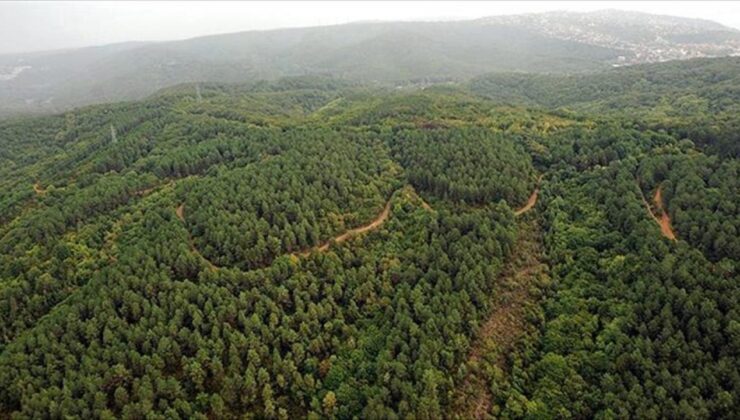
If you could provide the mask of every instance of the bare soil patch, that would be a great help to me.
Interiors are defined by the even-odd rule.
[[[675,241],[676,237],[675,233],[672,228],[670,216],[669,216],[667,211],[664,209],[662,197],[662,188],[659,186],[656,190],[653,199],[655,206],[659,209],[660,213],[660,218],[655,218],[661,229],[662,234],[669,239]]]
[[[651,217],[659,226],[663,236],[676,242],[677,238],[672,228],[670,217],[663,207],[662,196],[662,187],[659,185],[653,197],[653,202],[660,213],[660,217],[656,216],[650,204],[645,198],[638,180],[637,185],[642,201]]]

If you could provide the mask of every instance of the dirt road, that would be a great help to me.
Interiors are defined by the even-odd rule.
[[[328,250],[332,242],[341,243],[353,237],[380,227],[389,217],[392,203],[395,192],[387,201],[383,209],[376,218],[364,225],[356,228],[351,229],[337,236],[318,245],[302,251],[292,253],[291,255],[305,257],[316,251],[322,252]],[[423,208],[428,211],[434,212],[433,208],[414,192],[413,189],[407,186],[408,190],[407,194],[415,194]],[[184,203],[175,209],[176,216],[181,222],[185,223],[184,214]],[[195,247],[192,237],[189,240],[191,249],[205,260],[206,260],[211,268],[217,267],[201,254]]]
[[[382,225],[387,219],[390,213],[392,198],[389,198],[380,214],[373,220],[367,224],[347,231],[334,238],[319,245],[303,251],[295,253],[293,254],[305,257],[316,251],[322,252],[327,250],[331,244],[332,241],[339,243],[343,242],[352,237],[374,229]]]
[[[515,211],[515,216],[521,215],[533,208],[537,201],[540,188],[540,184],[543,177],[541,174],[538,178],[536,186],[534,190],[530,196],[527,202],[524,206],[520,208]]]
[[[186,229],[188,237],[188,244],[191,251],[202,259],[206,264],[210,270],[216,270],[218,267],[201,253],[197,248],[192,237],[187,229]],[[184,202],[176,208],[175,212],[177,217],[181,222],[185,223],[184,214]]]
[[[660,211],[661,215],[659,219],[657,217],[653,216],[658,223],[661,229],[662,234],[669,239],[676,241],[676,237],[675,233],[672,228],[670,216],[668,214],[663,205],[662,194],[662,188],[663,187],[659,186],[654,194],[653,201],[655,205]]]
[[[677,239],[671,225],[670,217],[664,209],[662,199],[662,187],[659,185],[653,197],[653,201],[655,205],[661,212],[661,216],[659,219],[654,213],[652,208],[645,198],[638,179],[637,183],[637,187],[639,191],[641,199],[651,217],[659,226],[663,236],[671,240],[676,241]]]

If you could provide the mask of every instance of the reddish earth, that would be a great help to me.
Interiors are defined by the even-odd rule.
[[[380,214],[373,220],[369,223],[360,227],[349,230],[331,240],[325,242],[320,245],[294,254],[305,257],[316,251],[327,251],[332,241],[339,243],[343,242],[353,237],[363,233],[380,227],[387,219],[390,213],[392,197],[389,198]],[[405,190],[406,194],[410,197],[413,196],[418,200],[422,208],[428,211],[434,211],[430,205],[419,196],[418,196],[411,186],[407,186]]]
[[[664,237],[674,241],[677,240],[675,233],[672,228],[670,217],[663,207],[662,196],[662,186],[657,188],[653,198],[653,202],[661,214],[660,218],[657,217],[653,211],[650,205],[645,198],[643,194],[638,181],[638,188],[642,201],[651,217],[659,226]]]
[[[660,219],[654,217],[658,223],[661,229],[662,234],[667,238],[675,241],[676,237],[675,233],[672,228],[670,216],[663,206],[662,193],[662,188],[659,186],[654,194],[653,201],[656,206],[660,211],[661,216]]]
[[[386,220],[390,214],[391,200],[389,199],[385,205],[381,213],[376,218],[366,225],[350,230],[334,238],[337,243],[340,243],[352,237],[374,229],[382,225]],[[330,243],[326,242],[318,248],[321,251],[328,249]]]
[[[380,214],[368,224],[349,230],[319,245],[303,251],[293,253],[292,255],[305,257],[316,251],[322,252],[328,250],[332,242],[341,243],[355,236],[377,228],[386,221],[390,214],[392,197],[389,198]],[[175,212],[178,219],[184,223],[184,203],[176,208]],[[190,243],[191,249],[206,260],[211,268],[215,268],[215,266],[197,250],[191,236]],[[433,211],[431,207],[420,198],[421,206],[425,209]]]
[[[434,211],[432,207],[424,200],[420,197],[418,198],[420,199],[422,208],[428,211],[434,212],[432,211]]]

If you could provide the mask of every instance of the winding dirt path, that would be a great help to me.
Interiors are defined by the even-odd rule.
[[[368,223],[359,227],[351,229],[335,237],[320,244],[305,250],[288,254],[293,256],[306,257],[314,252],[322,252],[327,251],[333,242],[341,243],[353,237],[375,229],[381,226],[389,218],[392,202],[397,190],[391,196],[387,201],[384,207],[377,217]],[[205,260],[213,270],[218,267],[211,262],[196,249],[192,236],[188,232],[189,244],[191,250]],[[184,212],[184,202],[175,209],[175,213],[177,217],[181,222],[185,223]],[[434,212],[433,208],[414,192],[411,188],[409,194],[413,193],[419,199],[421,207],[426,210]]]
[[[340,243],[368,231],[373,230],[381,226],[386,221],[390,214],[391,206],[393,198],[397,192],[406,189],[406,194],[415,196],[422,208],[433,213],[434,209],[416,193],[412,186],[406,186],[393,193],[386,203],[380,214],[368,224],[349,230],[344,233],[308,250],[303,251],[293,255],[307,256],[314,251],[318,251],[322,252],[328,250],[328,249],[332,242]]]
[[[381,213],[373,220],[368,224],[349,230],[342,234],[333,238],[333,241],[339,243],[343,242],[352,237],[377,228],[383,224],[387,219],[390,213],[391,205],[391,199],[388,199]],[[331,240],[322,244],[316,248],[319,251],[326,251],[329,247],[332,241]]]
[[[170,181],[165,183],[142,189],[135,192],[134,194],[138,196],[145,196],[161,188],[167,187],[170,186],[174,186],[175,182],[174,180],[170,180]]]
[[[532,293],[547,274],[547,266],[544,262],[540,227],[535,219],[526,219],[518,223],[520,232],[510,257],[496,283],[491,313],[478,332],[475,340],[472,345],[467,362],[468,374],[458,390],[455,401],[456,415],[464,419],[483,419],[488,417],[493,400],[490,390],[491,381],[497,376],[510,374],[511,369],[510,362],[507,358],[515,349],[518,342],[535,327],[526,320],[527,306],[537,304],[538,295]]]
[[[536,186],[525,205],[515,211],[515,216],[519,216],[527,212],[533,208],[537,201],[540,188],[540,184],[544,174],[542,174],[538,177]]]
[[[660,226],[662,234],[669,239],[675,241],[677,240],[675,233],[672,228],[671,221],[670,217],[667,212],[663,205],[662,194],[662,188],[663,187],[659,186],[654,194],[653,201],[656,206],[660,211],[660,219],[656,219]]]
[[[42,195],[46,193],[46,190],[42,188],[39,182],[35,182],[33,185],[33,189],[36,194],[38,195]]]
[[[315,251],[322,252],[328,250],[332,242],[341,243],[352,237],[377,228],[381,226],[386,221],[389,216],[394,193],[387,201],[381,213],[373,220],[367,224],[347,231],[333,238],[318,245],[303,251],[298,252],[291,254],[296,256],[306,257]]]
[[[653,201],[655,205],[660,212],[660,218],[656,216],[650,204],[646,199],[643,193],[638,179],[637,185],[642,201],[651,217],[659,226],[663,236],[676,242],[677,238],[672,228],[670,217],[663,206],[662,195],[662,186],[658,186],[653,197]]]

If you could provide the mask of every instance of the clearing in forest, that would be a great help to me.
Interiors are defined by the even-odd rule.
[[[527,321],[527,310],[539,300],[538,288],[547,280],[547,266],[543,261],[541,234],[537,221],[531,217],[519,222],[519,234],[511,255],[494,289],[490,315],[481,327],[471,349],[466,366],[468,370],[467,376],[457,391],[456,402],[456,417],[468,419],[480,419],[489,417],[493,403],[493,396],[490,391],[493,380],[509,374],[511,367],[510,360],[506,357],[515,350],[518,342],[528,334],[532,334],[535,327]]]

